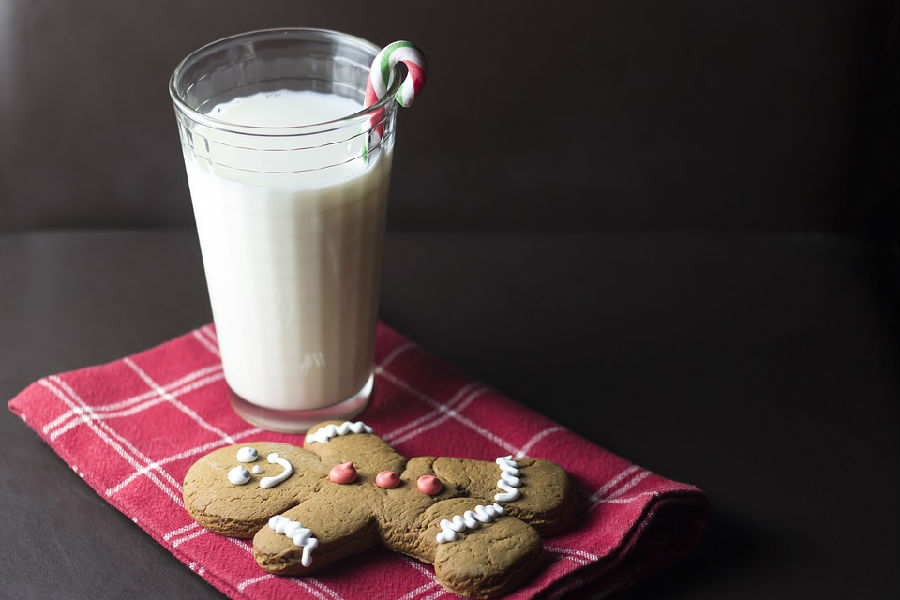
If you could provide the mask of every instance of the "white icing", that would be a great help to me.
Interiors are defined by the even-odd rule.
[[[275,476],[265,477],[260,480],[260,488],[270,488],[279,484],[288,478],[293,472],[293,466],[287,459],[280,457],[278,453],[272,453],[267,456],[267,461],[270,463],[276,463],[283,467],[283,471]]]
[[[268,526],[277,533],[285,535],[290,538],[295,546],[303,548],[301,563],[304,567],[309,567],[311,563],[311,552],[319,546],[318,538],[312,537],[310,529],[304,528],[301,522],[292,520],[280,515],[269,518]]]
[[[346,435],[352,433],[372,433],[373,429],[360,421],[354,422],[345,421],[341,425],[337,426],[333,424],[328,425],[319,429],[314,433],[306,436],[306,442],[328,443],[333,437]]]
[[[241,447],[237,452],[237,460],[241,462],[253,462],[259,459],[259,453],[255,448],[249,447]]]
[[[469,530],[478,528],[481,523],[486,523],[492,521],[497,517],[503,515],[504,511],[503,507],[496,503],[487,506],[477,505],[473,511],[466,511],[461,515],[456,515],[449,519],[442,519],[440,523],[442,530],[436,537],[437,543],[442,543],[455,541],[459,538],[458,533],[468,529]]]
[[[258,465],[254,465],[250,471],[254,474],[260,474],[263,472],[262,467]]]
[[[497,458],[495,462],[500,466],[502,479],[498,480],[497,487],[505,491],[495,494],[494,500],[501,502],[511,502],[517,500],[521,495],[518,489],[522,484],[519,476],[518,463],[509,456]]]
[[[250,474],[245,467],[238,465],[231,469],[228,473],[228,478],[231,483],[235,485],[244,485],[248,483],[250,479]]]

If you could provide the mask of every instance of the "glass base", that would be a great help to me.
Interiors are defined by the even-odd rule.
[[[365,385],[355,395],[336,404],[318,409],[286,411],[267,408],[256,405],[239,396],[228,386],[231,404],[236,413],[249,423],[267,430],[284,433],[304,433],[312,426],[318,423],[329,420],[348,420],[362,412],[367,407],[373,384],[373,375],[370,375]]]

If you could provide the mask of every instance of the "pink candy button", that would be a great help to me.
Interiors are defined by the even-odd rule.
[[[349,484],[356,480],[357,476],[357,472],[352,462],[346,462],[334,466],[329,473],[329,479],[333,482],[339,484]]]
[[[418,489],[423,493],[432,496],[437,495],[443,489],[443,485],[439,479],[432,475],[423,475],[418,478],[416,484]]]
[[[399,478],[398,474],[392,471],[382,471],[375,476],[375,485],[380,488],[387,489],[395,488],[399,486]]]

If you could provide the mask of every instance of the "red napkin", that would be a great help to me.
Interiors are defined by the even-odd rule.
[[[189,517],[182,500],[182,479],[192,463],[212,449],[237,442],[274,441],[302,445],[303,436],[270,433],[248,425],[230,409],[213,326],[208,325],[152,349],[103,365],[51,376],[29,386],[8,404],[94,489],[204,579],[232,598],[313,598],[320,600],[388,598],[427,600],[452,596],[434,580],[432,567],[382,549],[333,566],[313,578],[281,578],[265,573],[253,560],[250,542],[206,532]],[[624,460],[448,366],[385,325],[380,325],[377,333],[375,383],[371,404],[359,418],[406,456],[431,455],[489,459],[509,454],[551,459],[566,468],[583,491],[586,505],[573,528],[566,534],[543,540],[550,565],[511,598],[560,597],[596,580],[605,591],[625,586],[652,570],[681,558],[696,546],[706,523],[707,501],[700,489],[667,479]]]

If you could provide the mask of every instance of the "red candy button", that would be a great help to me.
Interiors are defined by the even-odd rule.
[[[392,471],[382,471],[376,475],[375,481],[375,485],[380,488],[387,489],[395,488],[399,486],[399,478],[398,474]]]
[[[416,483],[417,487],[422,493],[433,496],[441,492],[443,485],[438,478],[432,475],[423,475],[418,478]]]
[[[329,474],[329,479],[333,482],[339,484],[349,484],[356,480],[357,476],[357,472],[352,462],[347,462],[333,466]]]

